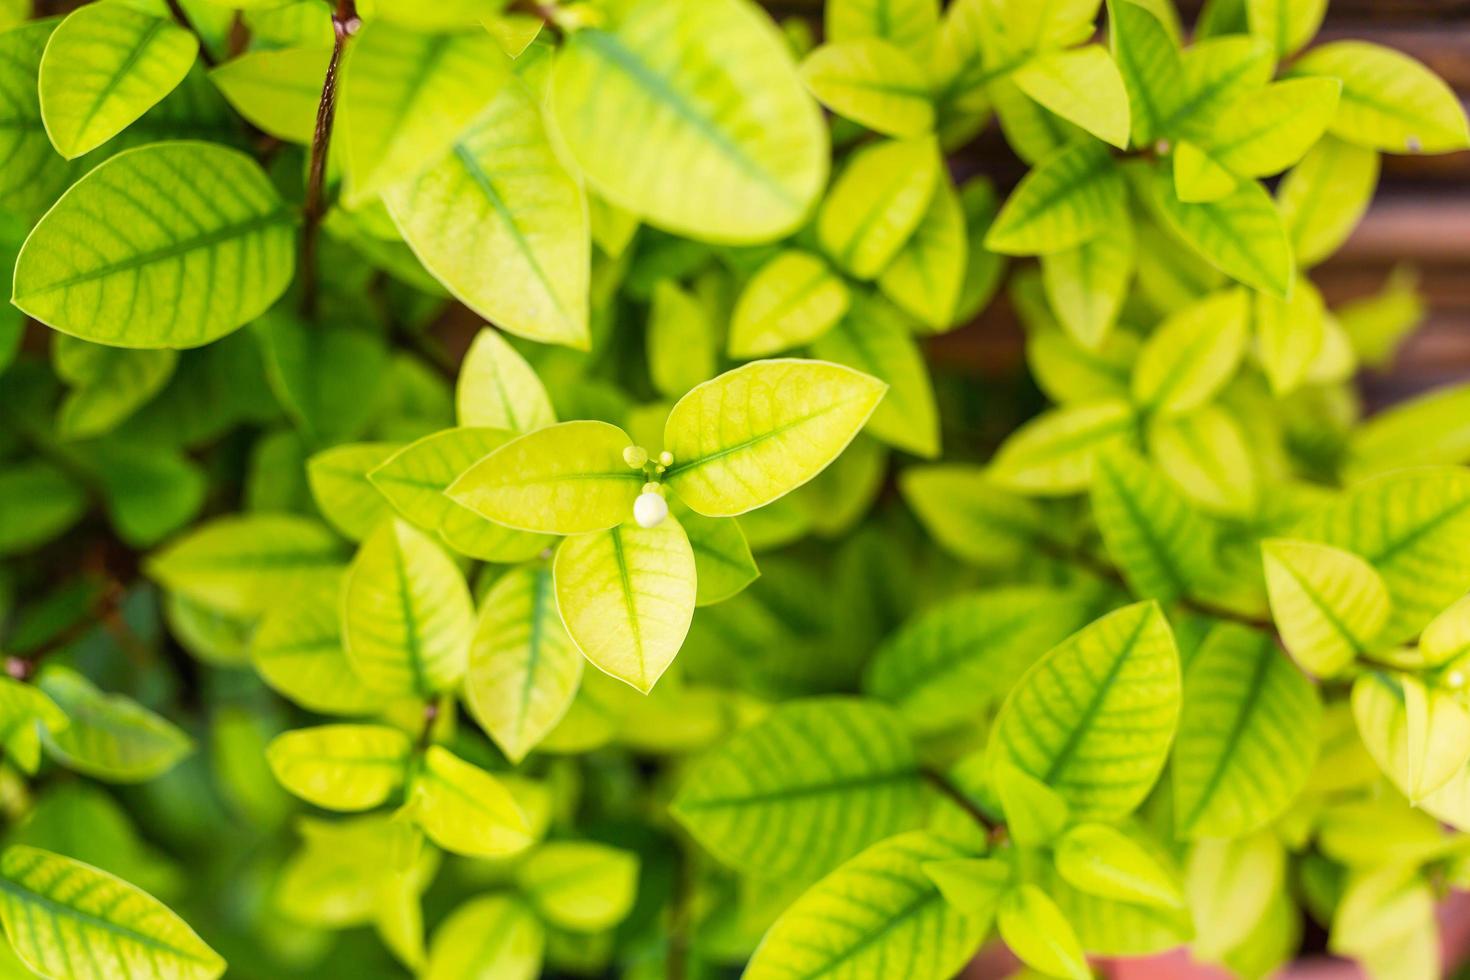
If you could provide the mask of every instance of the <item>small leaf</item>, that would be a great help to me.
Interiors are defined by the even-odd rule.
[[[955,326],[955,312],[964,284],[969,246],[962,203],[946,174],[937,179],[928,208],[912,236],[879,276],[878,285],[883,294],[934,332],[942,332]]]
[[[1148,450],[1160,469],[1194,504],[1212,515],[1247,518],[1255,514],[1260,506],[1261,479],[1257,463],[1241,426],[1230,413],[1216,405],[1210,405],[1185,415],[1151,420],[1147,433]]]
[[[1110,226],[1127,220],[1124,182],[1118,167],[1104,145],[1092,140],[1071,145],[1042,160],[1017,187],[998,214],[986,238],[985,247],[1010,255],[1050,254],[1088,242]]]
[[[1112,826],[1096,823],[1079,825],[1068,830],[1056,845],[1055,858],[1058,871],[1067,882],[1081,891],[1106,898],[1164,909],[1183,908],[1185,901],[1181,886],[1144,847]]]
[[[634,853],[605,845],[579,841],[557,841],[538,848],[516,871],[516,882],[531,904],[542,917],[556,927],[577,932],[596,932],[612,928],[628,915],[637,896],[639,861]]]
[[[509,441],[462,474],[447,490],[448,497],[488,519],[521,530],[576,534],[610,528],[628,519],[645,479],[643,472],[632,468],[624,461],[624,450],[632,446],[632,439],[618,427],[595,421],[574,421],[550,426]]]
[[[1318,141],[1278,185],[1277,200],[1299,265],[1309,267],[1325,259],[1342,245],[1366,211],[1377,187],[1380,165],[1377,152],[1328,136]]]
[[[524,851],[533,842],[526,816],[505,784],[489,773],[461,759],[438,745],[428,747],[422,768],[413,781],[408,808],[429,839],[450,852],[484,858],[499,858]]]
[[[339,579],[343,565],[342,546],[330,530],[315,520],[280,514],[251,514],[216,519],[195,529],[148,558],[145,566],[150,577],[167,589],[227,613],[248,616],[265,612],[282,596],[324,585],[333,586]]]
[[[488,894],[461,903],[438,927],[431,942],[423,975],[426,980],[534,980],[540,973],[547,939],[544,927],[520,898],[506,894]]]
[[[1184,499],[1154,466],[1130,451],[1114,451],[1100,455],[1092,488],[1093,509],[1103,540],[1135,595],[1169,602],[1191,593],[1198,584],[1208,579],[1215,568],[1215,528]]]
[[[58,729],[47,729],[41,734],[47,753],[67,768],[104,781],[120,783],[145,782],[163,775],[194,751],[194,742],[172,723],[125,696],[102,693],[80,673],[60,665],[48,665],[37,681],[39,687],[65,714],[70,723]]]
[[[679,503],[672,511],[688,536],[693,554],[697,576],[696,605],[701,606],[717,604],[738,594],[759,577],[760,573],[745,535],[738,521],[732,518],[710,518],[696,513]]]
[[[68,716],[46,693],[36,686],[5,677],[0,679],[0,746],[20,769],[29,774],[35,773],[40,763],[41,737],[43,732],[55,733],[64,730],[70,723]]]
[[[675,460],[664,475],[665,483],[692,509],[707,516],[736,516],[771,502],[812,479],[836,458],[866,423],[887,389],[881,381],[848,368],[819,361],[781,359],[756,362],[731,371],[693,389],[674,406],[665,425],[664,444]]]
[[[343,589],[343,636],[346,653],[354,671],[368,688],[388,695],[424,697],[451,688],[465,672],[468,643],[474,627],[474,611],[467,586],[457,566],[434,541],[404,521],[394,519],[381,524],[363,543],[347,574]]]
[[[1345,469],[1348,480],[1420,465],[1455,464],[1470,461],[1470,385],[1460,384],[1445,387],[1416,396],[1379,413],[1367,420],[1350,435]]]
[[[566,538],[557,550],[554,565],[557,605],[572,640],[595,667],[647,694],[677,655],[688,631],[696,601],[695,562],[688,538],[676,519],[668,517],[655,527],[645,528],[630,523],[607,530]]]
[[[39,84],[41,114],[52,143],[66,159],[77,158],[113,138],[181,83],[196,59],[199,44],[189,31],[164,18],[150,15],[125,4],[93,4],[72,11],[53,32],[40,65]]]
[[[73,185],[30,232],[15,266],[13,302],[28,314],[62,332],[97,343],[136,348],[193,348],[221,337],[265,312],[286,289],[294,268],[294,216],[257,163],[239,151],[216,144],[180,141],[147,145],[112,156]]]
[[[1144,343],[1132,379],[1132,396],[1141,405],[1168,416],[1187,412],[1209,402],[1233,377],[1245,351],[1249,326],[1249,302],[1244,290],[1234,289],[1214,294],[1171,314]]]
[[[834,263],[858,279],[874,280],[898,253],[923,220],[938,181],[941,159],[933,136],[905,140],[885,140],[862,148],[852,157],[825,198],[817,219],[817,236],[824,250]]]
[[[1470,146],[1470,132],[1463,107],[1448,85],[1419,61],[1398,51],[1368,42],[1347,40],[1320,45],[1293,63],[1291,74],[1339,78],[1343,84],[1339,107],[1329,129],[1335,136],[1359,145],[1394,153],[1445,153]]]
[[[380,725],[358,725],[340,724],[288,731],[272,740],[266,754],[271,769],[279,782],[292,793],[318,806],[333,810],[352,811],[370,809],[382,803],[404,783],[413,746],[411,738],[401,730]]]
[[[905,499],[930,535],[944,548],[964,561],[983,566],[1002,566],[1019,561],[1045,529],[1045,514],[1035,503],[997,487],[982,468],[956,464],[904,468],[899,477],[899,484]]]
[[[1327,0],[1246,0],[1244,5],[1251,33],[1270,42],[1278,58],[1286,59],[1308,43],[1316,33],[1326,13]]]
[[[500,328],[532,340],[584,349],[589,346],[588,289],[591,240],[585,196],[575,180],[564,170],[549,139],[537,103],[521,83],[513,81],[505,85],[469,128],[450,134],[454,142],[426,159],[417,177],[388,187],[383,196],[395,223],[426,269],[458,299]]]
[[[1416,803],[1443,787],[1470,762],[1470,714],[1452,692],[1428,687],[1419,678],[1405,677],[1402,682],[1406,719],[1407,769],[1403,784],[1410,802]]]
[[[821,45],[800,66],[801,79],[813,95],[831,110],[879,133],[899,137],[918,136],[933,127],[934,117],[928,81],[921,67],[899,48],[879,38],[868,37]]]
[[[1427,665],[1434,666],[1450,663],[1470,651],[1470,596],[1460,600],[1434,618],[1424,630],[1419,640],[1419,651]]]
[[[919,818],[920,786],[914,751],[896,715],[883,705],[858,699],[828,697],[785,703],[699,760],[689,773],[671,805],[674,815],[702,845],[727,865],[763,877],[811,877],[826,872],[879,839],[913,828]]]
[[[737,299],[730,326],[727,352],[731,358],[746,359],[769,355],[803,345],[818,338],[840,320],[848,308],[849,292],[842,279],[819,257],[796,249],[788,249],[779,253],[756,272],[747,283]]]
[[[1023,963],[1047,975],[1082,980],[1091,977],[1079,940],[1063,913],[1047,895],[1035,885],[1022,884],[1002,898],[997,915],[997,925],[1001,937]]]
[[[829,147],[820,112],[802,87],[787,49],[762,12],[745,0],[712,0],[695,4],[668,4],[658,0],[642,0],[623,6],[607,28],[576,30],[558,52],[551,81],[550,108],[569,151],[594,189],[610,201],[669,231],[711,241],[747,243],[777,239],[803,223],[827,176]],[[733,62],[726,56],[733,49],[744,53]]]
[[[646,335],[649,377],[658,393],[668,398],[677,398],[696,385],[711,378],[717,371],[717,346],[716,327],[706,303],[671,280],[662,279],[654,286]]]
[[[1130,441],[1137,421],[1131,406],[1119,399],[1108,399],[1075,406],[1064,406],[1044,413],[1016,430],[1000,447],[988,471],[989,480],[1001,488],[1034,495],[1066,495],[1085,490],[1092,481],[1096,460],[1101,453]]]
[[[307,460],[307,480],[318,509],[331,525],[346,537],[360,541],[382,521],[391,515],[392,509],[387,500],[368,480],[368,475],[401,449],[396,443],[362,443],[342,445],[315,454]]]
[[[1122,221],[1106,228],[1094,238],[1075,247],[1040,256],[1042,276],[1048,302],[1068,335],[1087,350],[1098,350],[1109,336],[1117,318],[1134,271],[1136,243],[1132,221]]]
[[[1227,196],[1238,187],[1239,182],[1235,175],[1210,152],[1188,139],[1181,139],[1175,149],[1172,157],[1174,189],[1180,201],[1186,203],[1201,203],[1215,201]]]
[[[1302,385],[1324,345],[1326,312],[1321,295],[1305,276],[1298,276],[1290,298],[1286,300],[1264,293],[1257,293],[1255,307],[1257,350],[1260,361],[1274,392],[1280,395],[1289,393]]]
[[[108,433],[154,397],[171,380],[179,355],[173,350],[129,350],[93,344],[61,334],[53,340],[52,355],[57,374],[72,386],[58,413],[57,426],[59,434],[68,439],[81,439]]]
[[[494,328],[486,327],[477,334],[462,362],[456,382],[456,408],[459,425],[466,427],[481,427],[523,433],[547,427],[557,421],[544,385],[526,360]]]
[[[1390,615],[1390,597],[1383,580],[1370,564],[1348,551],[1306,541],[1275,539],[1261,543],[1272,613],[1286,647],[1302,666],[1317,676],[1330,677],[1342,672],[1361,653],[1372,649]]]
[[[175,914],[150,895],[112,875],[81,862],[29,846],[13,844],[0,856],[0,915],[11,946],[24,965],[44,977],[78,976],[73,959],[79,952],[97,976],[130,977],[137,975],[138,964],[147,963],[149,973],[186,980],[213,980],[223,974],[227,964]]]
[[[938,863],[946,864],[968,856],[955,846],[929,834],[916,832],[891,837],[868,848],[816,883],[785,909],[769,930],[745,970],[745,980],[784,980],[847,974],[854,977],[950,977],[960,972],[983,940],[989,922],[981,915],[970,916],[947,902],[925,870]]]
[[[1173,232],[1213,266],[1241,282],[1280,297],[1286,297],[1291,289],[1294,259],[1280,214],[1266,191],[1256,181],[1244,180],[1228,196],[1206,203],[1184,203],[1176,195],[1170,170],[1161,167],[1155,171],[1152,184],[1151,202]]]
[[[1020,848],[1044,847],[1054,842],[1070,822],[1070,813],[1066,801],[1049,787],[1021,769],[1007,763],[997,764],[990,782],[1004,814],[1007,832]]]
[[[1208,148],[1211,159],[1234,174],[1246,177],[1266,176],[1277,173],[1300,160],[1324,133],[1334,117],[1341,87],[1333,78],[1298,78],[1274,83],[1242,100],[1211,121],[1207,129],[1194,134]]]
[[[523,567],[513,569],[497,581],[483,601],[469,651],[469,664],[464,684],[465,699],[471,713],[513,763],[518,763],[563,719],[577,691],[582,674],[583,658],[561,623],[550,568]]]
[[[832,41],[845,42],[866,38],[881,38],[904,50],[915,59],[923,59],[929,54],[939,27],[939,5],[933,0],[834,0],[826,5],[824,23],[826,36]]]
[[[1106,820],[1127,815],[1142,801],[1163,768],[1178,718],[1180,702],[1179,658],[1172,634],[1156,602],[1135,604],[1111,613],[1064,641],[1041,658],[1013,688],[995,721],[988,752],[989,766],[1014,765],[1063,795],[1078,820]]]
[[[1155,140],[1168,135],[1168,128],[1185,100],[1185,74],[1178,43],[1155,14],[1144,4],[1128,0],[1108,0],[1109,36],[1112,54],[1127,91],[1131,114],[1132,143],[1137,147],[1150,146]]]
[[[1303,789],[1315,758],[1322,707],[1316,688],[1284,657],[1269,634],[1231,624],[1219,624],[1209,633],[1185,672],[1180,726],[1171,761],[1175,828],[1181,838],[1233,838],[1255,832],[1282,814]]]
[[[343,648],[339,604],[340,590],[335,579],[332,584],[286,593],[269,607],[250,639],[251,658],[259,674],[275,690],[307,710],[330,715],[366,715],[382,708],[385,697],[368,689],[354,673]]]
[[[250,50],[212,69],[209,78],[234,108],[249,122],[271,136],[303,145],[310,144],[315,130],[316,114],[331,53],[331,46],[313,46]]]
[[[1003,895],[1011,885],[1013,870],[1009,863],[1002,859],[957,858],[949,860],[929,862],[923,865],[923,871],[937,886],[947,902],[970,919],[984,923],[987,932]]]
[[[1021,90],[1042,105],[1108,143],[1121,149],[1127,149],[1130,132],[1129,97],[1117,66],[1104,48],[1098,45],[1087,45],[1073,50],[1045,52],[1034,57],[1012,74],[1012,79]]]

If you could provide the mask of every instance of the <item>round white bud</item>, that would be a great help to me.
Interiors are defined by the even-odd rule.
[[[635,520],[641,528],[652,528],[661,524],[668,514],[669,510],[668,503],[662,494],[655,492],[645,491],[635,500],[633,510]]]
[[[659,462],[662,466],[667,467],[672,465],[674,461],[674,457],[670,451],[665,450],[660,453]]]
[[[623,451],[623,459],[628,466],[633,469],[642,469],[648,460],[648,455],[646,450],[638,446],[628,446]]]

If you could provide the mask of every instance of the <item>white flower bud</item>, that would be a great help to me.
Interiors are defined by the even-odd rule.
[[[635,501],[633,511],[635,520],[641,528],[652,528],[661,524],[668,514],[669,510],[667,502],[661,493],[644,491]]]

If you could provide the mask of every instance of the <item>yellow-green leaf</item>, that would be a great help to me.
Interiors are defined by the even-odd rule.
[[[1060,876],[1075,888],[1088,894],[1156,908],[1175,909],[1184,907],[1182,885],[1144,847],[1117,829],[1105,824],[1078,824],[1068,830],[1055,845],[1055,860]]]
[[[347,574],[343,590],[343,637],[349,663],[368,688],[390,695],[423,697],[452,687],[465,672],[468,642],[473,629],[474,612],[467,585],[452,559],[430,537],[400,519],[383,522],[363,543]]]
[[[1092,485],[1092,507],[1103,540],[1135,595],[1169,602],[1191,593],[1215,571],[1215,529],[1151,463],[1129,450],[1112,450],[1099,455]]]
[[[1023,963],[1047,975],[1075,980],[1088,980],[1091,976],[1080,941],[1064,914],[1046,893],[1035,885],[1022,884],[1002,898],[997,913],[997,926],[1001,937]]]
[[[1090,240],[1074,247],[1040,256],[1042,279],[1048,302],[1065,331],[1084,348],[1097,351],[1109,337],[1120,310],[1135,267],[1136,240],[1132,221],[1122,221],[1108,227]]]
[[[1107,399],[1073,406],[1065,406],[1048,411],[1020,427],[1001,445],[988,471],[989,479],[998,487],[1026,494],[1064,496],[1084,490],[1091,484],[1096,460],[1101,452],[1130,442],[1138,422],[1132,406],[1120,399]]]
[[[1382,578],[1367,561],[1345,550],[1306,541],[1273,538],[1261,544],[1271,610],[1286,648],[1303,667],[1317,676],[1330,677],[1342,672],[1359,653],[1369,651],[1390,617],[1390,595]]]
[[[707,516],[736,516],[775,500],[812,479],[836,458],[867,422],[887,388],[881,381],[843,366],[819,361],[780,359],[756,362],[733,370],[695,388],[675,405],[665,425],[664,447],[675,458],[664,477],[666,484],[692,509]]]
[[[827,38],[832,41],[847,42],[864,38],[881,38],[904,50],[913,58],[923,60],[928,54],[935,41],[940,19],[939,4],[936,0],[831,0],[825,7],[824,27]]]
[[[1088,45],[1075,49],[1041,53],[1013,72],[1012,79],[1022,91],[1048,109],[1116,147],[1126,148],[1129,142],[1130,128],[1129,99],[1123,80],[1113,60],[1101,45]]]
[[[941,159],[933,136],[883,141],[859,149],[844,168],[824,200],[817,219],[817,235],[825,252],[837,265],[859,279],[873,279],[879,275],[909,239],[926,214],[939,174]]]
[[[1380,166],[1377,151],[1329,136],[1320,139],[1282,180],[1277,191],[1278,206],[1284,219],[1297,261],[1303,267],[1312,266],[1326,258],[1343,243],[1366,211],[1377,186]]]
[[[465,761],[439,746],[430,746],[410,791],[409,811],[430,839],[448,851],[475,857],[498,858],[521,852],[531,845],[533,838],[526,816],[505,783],[486,771]]]
[[[39,88],[42,119],[52,143],[67,160],[75,158],[109,141],[180,84],[195,61],[199,43],[192,34],[165,16],[155,16],[123,3],[86,4],[70,13],[53,32],[40,64]]]
[[[828,143],[818,107],[802,87],[786,45],[765,14],[747,0],[706,0],[696,3],[643,0],[622,5],[608,27],[575,31],[557,53],[551,83],[551,109],[566,145],[594,189],[608,200],[670,231],[706,240],[739,243],[773,240],[796,229],[825,183],[828,169]]]
[[[521,436],[495,450],[456,479],[446,492],[450,498],[485,518],[514,529],[562,534],[576,534],[610,528],[628,519],[645,479],[642,470],[630,467],[623,454],[632,444],[631,438],[618,427],[594,420],[559,423]]]
[[[696,602],[696,568],[688,538],[675,518],[667,517],[655,527],[645,528],[630,523],[610,529],[567,538],[558,549],[554,561],[555,587],[558,607],[571,639],[595,667],[647,694],[676,656],[688,631]]]
[[[521,898],[507,894],[488,894],[466,901],[454,910],[437,928],[431,941],[423,980],[534,980],[539,976],[547,939],[544,927]]]
[[[964,283],[969,247],[963,207],[958,194],[945,173],[938,178],[927,210],[907,242],[880,274],[878,284],[883,294],[933,332],[942,332],[954,326],[956,309]]]
[[[727,352],[731,358],[746,359],[769,355],[800,346],[818,338],[842,318],[849,306],[849,291],[843,280],[819,257],[797,249],[787,249],[778,254],[758,270],[746,284],[736,302],[730,325]]]
[[[1200,203],[1182,202],[1175,192],[1170,168],[1160,167],[1154,173],[1150,200],[1173,232],[1213,266],[1241,282],[1283,298],[1290,292],[1294,265],[1291,248],[1281,216],[1270,197],[1258,182],[1243,180],[1233,192],[1215,201]]]
[[[1150,419],[1146,435],[1148,450],[1166,476],[1173,482],[1197,505],[1209,513],[1247,519],[1256,513],[1260,503],[1261,479],[1258,466],[1241,425],[1230,413],[1216,405],[1208,405],[1185,415]]]
[[[67,724],[43,730],[41,734],[47,753],[68,769],[108,782],[127,783],[147,782],[168,772],[194,751],[194,741],[171,722],[124,695],[103,693],[78,671],[53,663],[43,670],[36,685],[67,716]]]
[[[921,67],[899,48],[875,36],[823,44],[804,60],[800,68],[801,78],[813,95],[830,109],[876,132],[897,137],[918,136],[933,127],[934,117],[928,80]]]
[[[1233,377],[1245,352],[1248,336],[1250,308],[1246,291],[1236,288],[1208,296],[1166,318],[1142,346],[1132,379],[1132,395],[1139,405],[1165,415],[1183,414],[1211,400]]]
[[[1267,293],[1257,293],[1255,302],[1256,352],[1273,390],[1278,394],[1286,394],[1298,388],[1305,380],[1324,343],[1326,310],[1321,296],[1313,283],[1304,276],[1297,276],[1289,300]]]
[[[318,509],[329,523],[347,538],[360,541],[383,520],[391,515],[393,509],[386,498],[369,482],[368,475],[401,449],[397,443],[359,443],[341,445],[315,454],[307,460],[307,482]]]
[[[1074,247],[1090,240],[1110,225],[1128,220],[1123,177],[1104,144],[1089,140],[1066,147],[1038,163],[1017,187],[998,214],[984,242],[992,250],[1013,255],[1048,254]]]
[[[353,811],[370,809],[382,803],[404,783],[413,746],[412,739],[401,730],[381,725],[338,724],[288,731],[272,739],[265,756],[278,781],[292,793],[318,806],[334,810]]]
[[[708,305],[695,295],[670,279],[661,279],[655,284],[651,301],[646,334],[646,342],[649,377],[658,393],[669,398],[677,398],[696,385],[711,378],[717,371],[717,328]]]
[[[1327,0],[1245,0],[1244,6],[1251,33],[1270,42],[1278,58],[1286,59],[1308,43],[1316,33],[1326,13]]]
[[[224,973],[226,964],[185,922],[152,896],[112,875],[84,863],[27,845],[12,845],[0,857],[0,917],[14,953],[34,972],[45,977],[137,977],[145,962],[148,974],[184,980],[213,980]]]
[[[477,334],[461,364],[456,382],[456,411],[460,426],[482,427],[520,433],[533,431],[554,424],[556,417],[544,385],[526,360],[494,328],[486,327]]]
[[[1211,159],[1235,174],[1246,177],[1272,175],[1297,162],[1325,132],[1337,109],[1341,84],[1330,78],[1294,78],[1272,84],[1242,99],[1210,122],[1207,130],[1195,135],[1208,149]]]
[[[1108,0],[1108,31],[1112,53],[1128,93],[1133,145],[1139,147],[1151,145],[1155,140],[1168,135],[1168,129],[1186,99],[1185,74],[1177,39],[1171,35],[1163,22],[1144,4],[1128,0]]]
[[[317,110],[331,53],[330,45],[250,50],[212,69],[208,75],[232,106],[253,125],[272,136],[298,144],[309,144],[314,134]]]
[[[338,574],[331,584],[284,593],[273,602],[250,638],[250,652],[257,672],[275,690],[307,710],[323,714],[358,716],[372,713],[384,706],[385,696],[368,689],[352,670],[342,645]]]
[[[1172,156],[1174,189],[1180,201],[1186,203],[1200,203],[1216,201],[1229,195],[1239,183],[1235,175],[1209,152],[1199,145],[1187,139],[1181,139],[1175,148]]]

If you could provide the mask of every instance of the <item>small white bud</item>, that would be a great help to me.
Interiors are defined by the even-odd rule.
[[[640,469],[648,462],[648,455],[646,450],[638,446],[628,446],[623,451],[623,459],[628,466],[633,469]]]
[[[635,501],[633,511],[635,520],[641,528],[652,528],[661,524],[668,514],[669,508],[666,500],[661,493],[644,491]]]
[[[674,461],[674,457],[670,451],[664,449],[659,456],[659,462],[662,466],[667,467],[672,465]]]
[[[1449,687],[1457,689],[1465,685],[1465,674],[1461,670],[1457,669],[1449,672],[1446,677],[1446,682]]]

